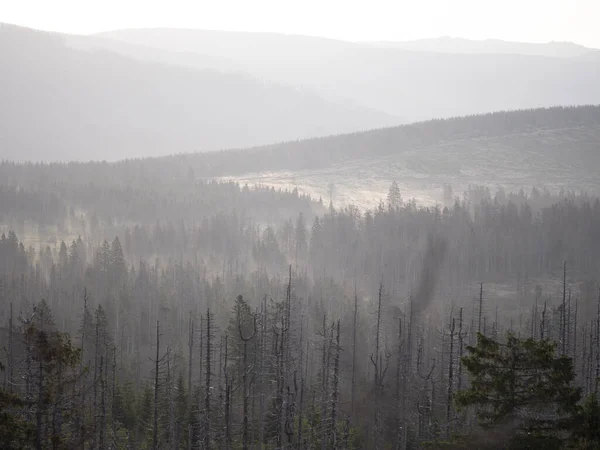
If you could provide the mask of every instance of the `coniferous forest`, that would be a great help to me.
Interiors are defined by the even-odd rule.
[[[600,200],[592,195],[536,189],[512,193],[473,185],[462,194],[445,187],[445,205],[426,208],[403,196],[395,181],[377,208],[365,211],[286,190],[199,179],[192,171],[177,180],[145,173],[144,160],[127,162],[131,177],[116,176],[123,164],[1,164],[4,182],[0,188],[0,216],[4,233],[0,240],[0,448],[111,449],[251,449],[599,448],[600,316]]]

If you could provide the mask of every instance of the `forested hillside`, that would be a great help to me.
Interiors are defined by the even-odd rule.
[[[599,442],[600,330],[600,178],[600,106],[579,106],[505,112],[424,122],[392,128],[237,150],[82,163],[0,162],[0,448],[165,449],[401,449],[596,448]],[[90,120],[68,94],[74,88],[90,93],[92,85],[81,86],[72,74],[102,67],[95,53],[65,47],[56,36],[26,32],[22,36],[37,52],[40,38],[55,61],[30,63],[36,72],[11,72],[11,87],[23,89],[46,68],[54,70],[30,94],[43,96],[58,123],[68,117],[55,112],[53,95],[84,120]],[[144,109],[156,107],[150,101],[162,78],[129,79]],[[152,65],[150,73],[181,74],[177,84],[198,80],[189,69]],[[111,74],[142,63],[102,52],[112,63]],[[8,108],[6,126],[14,133],[11,114],[33,116],[41,111]],[[62,138],[35,145],[35,151],[55,151]],[[7,45],[2,48],[15,60],[28,58]],[[98,87],[97,99],[109,94]],[[51,120],[47,130],[59,133]]]
[[[491,158],[502,158],[502,153],[514,147],[520,151],[537,151],[543,159],[558,158],[585,163],[598,163],[597,141],[600,124],[600,106],[582,106],[578,107],[559,107],[512,111],[505,111],[486,114],[428,121],[377,130],[258,147],[249,151],[229,151],[212,154],[178,155],[155,161],[159,164],[166,160],[170,164],[189,165],[204,176],[214,176],[265,171],[315,169],[355,160],[365,160],[398,155],[414,150],[424,153],[456,141],[459,148],[471,146],[486,149],[491,141],[498,140],[501,146],[498,150],[490,154]],[[561,149],[554,140],[544,138],[547,133],[558,140],[571,141],[571,148]],[[578,139],[579,132],[583,137]]]
[[[302,193],[332,201],[339,205],[375,206],[393,180],[397,182],[405,199],[416,198],[420,204],[434,205],[445,202],[443,186],[449,184],[459,195],[471,185],[485,185],[493,189],[502,188],[508,191],[529,190],[533,187],[546,188],[556,193],[563,189],[600,194],[600,183],[596,168],[600,166],[600,106],[523,110],[424,122],[379,130],[275,145],[246,150],[212,154],[178,155],[147,163],[147,169],[156,172],[168,171],[175,177],[191,166],[198,175],[206,177],[216,176],[249,184],[263,184],[285,189],[298,188]]]
[[[241,73],[183,67],[169,63],[135,59],[103,49],[82,49],[69,46],[67,36],[0,24],[0,158],[21,161],[34,160],[38,161],[107,160],[242,147],[367,129],[398,123],[391,116],[354,105],[347,105],[321,96],[310,90],[257,79]]]
[[[54,235],[56,243],[8,232],[0,239],[0,292],[3,353],[3,411],[13,425],[0,433],[1,443],[19,442],[40,448],[56,444],[97,448],[249,448],[259,444],[264,448],[419,448],[427,444],[436,448],[495,448],[515,439],[538,439],[558,446],[583,445],[594,437],[582,424],[593,416],[594,398],[582,399],[596,392],[599,357],[597,306],[598,298],[600,203],[596,197],[533,191],[529,194],[490,193],[486,188],[471,188],[449,208],[422,208],[403,199],[395,183],[378,209],[362,212],[354,208],[323,210],[321,205],[292,193],[186,180],[169,185],[132,180],[141,193],[156,196],[157,217],[138,215],[137,202],[128,200],[128,187],[110,196],[112,180],[91,180],[99,190],[84,189],[76,209],[72,206],[88,165],[47,166],[3,164],[2,172],[13,175],[14,188],[4,187],[3,198],[18,199],[0,203],[3,217],[39,223],[38,235]],[[525,396],[519,393],[518,418],[508,432],[500,423],[516,411],[510,400],[480,428],[474,413],[488,411],[480,396],[495,391],[474,391],[480,367],[490,359],[509,358],[511,350],[535,362],[536,373],[512,371],[519,384],[549,378]],[[208,205],[189,216],[168,202],[187,182]],[[41,204],[63,229],[52,229],[34,213]],[[267,220],[279,201],[289,206],[287,219]],[[121,205],[120,216],[102,212],[102,205]],[[540,422],[539,409],[552,416]],[[228,202],[242,196],[240,205]]]

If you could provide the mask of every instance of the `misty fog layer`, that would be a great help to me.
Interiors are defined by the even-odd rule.
[[[419,43],[377,44],[354,43],[317,38],[266,33],[238,33],[172,29],[119,30],[98,35],[123,42],[190,54],[198,58],[222,58],[226,61],[222,67],[236,67],[261,78],[315,89],[323,95],[339,97],[411,121],[512,109],[531,108],[544,106],[600,103],[600,89],[595,81],[600,69],[600,59],[598,51],[557,43],[535,45],[515,43],[439,40]],[[190,56],[189,65],[197,64]]]
[[[0,136],[3,142],[0,157],[13,160],[107,160],[242,147],[366,129],[394,124],[395,120],[389,115],[324,99],[312,91],[259,80],[244,74],[223,72],[134,59],[103,50],[76,50],[66,46],[61,36],[3,25],[0,29],[0,58],[2,65],[0,76]]]
[[[298,36],[159,29],[116,31],[93,36],[71,36],[0,25],[0,449],[304,450],[537,449],[591,450],[600,448],[600,121],[599,52],[568,43],[533,44],[442,39],[407,42],[354,43]]]

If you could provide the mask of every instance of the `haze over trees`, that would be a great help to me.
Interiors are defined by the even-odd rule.
[[[493,448],[526,438],[583,448],[596,438],[593,417],[598,368],[597,322],[600,204],[598,197],[536,190],[518,195],[474,186],[447,208],[423,208],[404,198],[396,182],[378,208],[362,212],[354,207],[340,208],[294,193],[197,180],[191,175],[175,181],[170,177],[121,177],[122,164],[19,165],[4,163],[1,170],[13,184],[3,187],[2,218],[20,233],[6,232],[0,240],[3,395],[3,413],[14,425],[0,435],[1,440],[38,448],[57,446],[181,448],[405,448],[489,445]],[[520,384],[538,380],[532,396],[498,400],[493,421],[478,425],[474,413],[489,389],[476,381],[483,367],[477,358],[510,362],[513,347],[525,367],[532,357],[541,377],[514,366]],[[503,418],[525,408],[536,422],[514,420],[508,429]],[[509,381],[512,372],[501,364],[490,373]],[[36,213],[39,204],[53,205],[46,215]],[[537,394],[545,397],[543,407],[533,402]]]
[[[459,41],[451,54],[445,39],[404,43],[351,43],[308,37],[178,30],[125,30],[97,36],[67,36],[2,25],[0,29],[0,383],[0,449],[380,450],[455,449],[600,449],[600,191],[600,114],[595,51],[574,45]],[[378,129],[396,120],[454,115],[463,112],[478,113]],[[489,110],[548,104],[565,106],[484,113]],[[204,152],[232,146],[243,149]]]

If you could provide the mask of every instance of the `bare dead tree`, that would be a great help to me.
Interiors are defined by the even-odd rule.
[[[337,423],[337,415],[339,396],[339,372],[340,350],[340,322],[338,319],[337,324],[335,344],[334,350],[335,350],[333,374],[332,384],[333,382],[332,391],[331,413],[330,430],[330,440],[332,448],[336,450],[338,445],[336,425]]]
[[[194,334],[194,321],[190,310],[190,316],[188,322],[188,329],[189,331],[188,338],[188,393],[187,404],[188,412],[191,413],[192,407],[192,403],[193,393],[192,389],[193,365],[193,356]],[[193,445],[193,431],[191,425],[188,428],[188,449],[191,449]]]
[[[541,322],[540,329],[540,335],[542,340],[545,339],[546,321],[546,314],[547,306],[546,302],[544,302],[544,306],[542,312]]]
[[[224,405],[224,430],[225,446],[226,450],[231,450],[232,446],[231,421],[231,404],[232,382],[229,375],[228,366],[228,336],[226,333],[223,339],[224,351],[223,371],[225,382]]]
[[[563,270],[563,294],[562,298],[561,321],[561,343],[562,355],[566,355],[566,318],[567,320],[566,311],[566,306],[567,308],[566,299],[567,292],[566,283],[567,263],[568,262],[564,261]]]
[[[483,299],[483,283],[480,283],[479,301],[478,316],[478,333],[482,333],[482,319]]]
[[[391,355],[387,350],[381,351],[381,318],[383,290],[383,285],[381,282],[378,293],[377,315],[375,345],[375,353],[369,357],[374,369],[373,392],[373,407],[374,421],[373,444],[375,449],[379,448],[380,430],[381,423],[380,402],[380,398],[383,393],[384,381],[388,368]]]
[[[353,327],[352,357],[352,370],[351,393],[351,413],[353,416],[355,411],[356,379],[356,346],[357,330],[358,308],[358,298],[356,290],[356,280],[355,278],[354,289],[354,304]]]
[[[104,363],[103,355],[101,355],[100,358],[99,368],[100,372],[100,388],[101,392],[100,397],[100,411],[101,409],[100,418],[99,445],[99,450],[104,450],[105,446],[105,435],[106,413],[106,407],[105,378],[103,369]]]
[[[429,429],[431,423],[431,419],[433,399],[429,394],[428,385],[431,379],[436,366],[436,362],[433,358],[432,364],[428,372],[425,372],[423,368],[424,339],[422,336],[418,343],[417,356],[417,374],[423,381],[423,386],[420,391],[419,397],[417,401],[417,410],[419,414],[419,438],[422,439],[425,437],[425,428]]]
[[[13,304],[14,303],[10,302],[10,307],[8,331],[7,361],[7,365],[4,382],[4,390],[10,393],[14,392],[13,391],[13,330]]]
[[[264,442],[264,421],[266,397],[264,382],[265,375],[264,372],[264,356],[266,341],[267,319],[267,310],[266,303],[267,299],[265,294],[261,308],[261,329],[259,347],[259,368],[258,372],[259,378],[259,393],[260,397],[259,412],[259,431],[258,448],[261,450]]]
[[[574,322],[573,327],[574,325],[573,344],[573,367],[576,367],[577,363],[577,345],[578,323],[578,299],[576,299],[575,304],[574,318]]]
[[[586,396],[589,394],[589,382],[588,378],[589,372],[587,368],[588,360],[587,354],[588,352],[588,347],[591,347],[591,341],[589,344],[587,341],[587,325],[588,324],[584,323],[582,334],[582,355],[579,372],[582,379],[583,387],[583,391]]]
[[[154,400],[153,432],[153,449],[158,450],[158,412],[159,404],[158,400],[159,388],[159,365],[161,360],[160,355],[160,324],[157,320],[156,331],[156,352],[155,367]]]
[[[253,330],[251,334],[244,336],[240,311],[240,302],[242,302],[242,295],[238,296],[237,320],[239,336],[243,344],[243,424],[243,430],[242,434],[243,438],[243,442],[242,446],[243,450],[248,450],[248,399],[248,377],[249,367],[247,361],[247,348],[248,342],[255,338],[257,331],[257,324],[256,315],[253,315]]]
[[[207,309],[206,320],[206,339],[205,372],[205,386],[204,409],[204,428],[203,433],[204,447],[206,450],[210,450],[211,444],[211,368],[212,346],[212,317],[209,309]]]
[[[587,374],[588,384],[588,393],[591,393],[593,388],[592,383],[592,376],[594,368],[593,360],[594,356],[594,350],[595,326],[596,320],[590,321],[589,338],[588,368]]]
[[[322,356],[321,379],[321,428],[321,449],[325,450],[327,443],[327,409],[329,393],[330,350],[331,342],[329,335],[327,324],[327,318],[325,314],[323,317],[322,334],[323,339],[322,344]]]
[[[298,425],[297,444],[297,448],[303,449],[303,424],[304,416],[303,412],[304,398],[304,385],[305,381],[304,370],[303,339],[303,335],[304,321],[302,321],[300,328],[300,338],[299,342],[300,354],[299,362],[300,382],[300,387],[298,409]]]
[[[396,413],[396,450],[401,449],[402,436],[401,431],[402,427],[401,422],[401,388],[400,384],[403,359],[403,348],[402,325],[402,318],[398,317],[398,339],[397,350],[396,373]],[[405,378],[404,382],[406,385],[407,381]]]
[[[596,375],[595,379],[596,385],[594,389],[594,392],[598,393],[598,384],[600,381],[600,287],[598,290],[598,307],[596,315]]]
[[[116,440],[117,433],[116,428],[117,423],[115,407],[116,403],[116,352],[117,348],[116,345],[113,345],[113,350],[112,373],[112,389],[111,410],[112,428],[112,432],[113,440]]]
[[[455,320],[453,317],[449,327],[450,331],[450,343],[448,371],[448,377],[446,411],[446,420],[447,424],[446,431],[446,437],[448,438],[450,434],[451,422],[451,417],[452,403],[453,393],[454,379],[453,375],[454,363],[454,346],[455,324]]]

